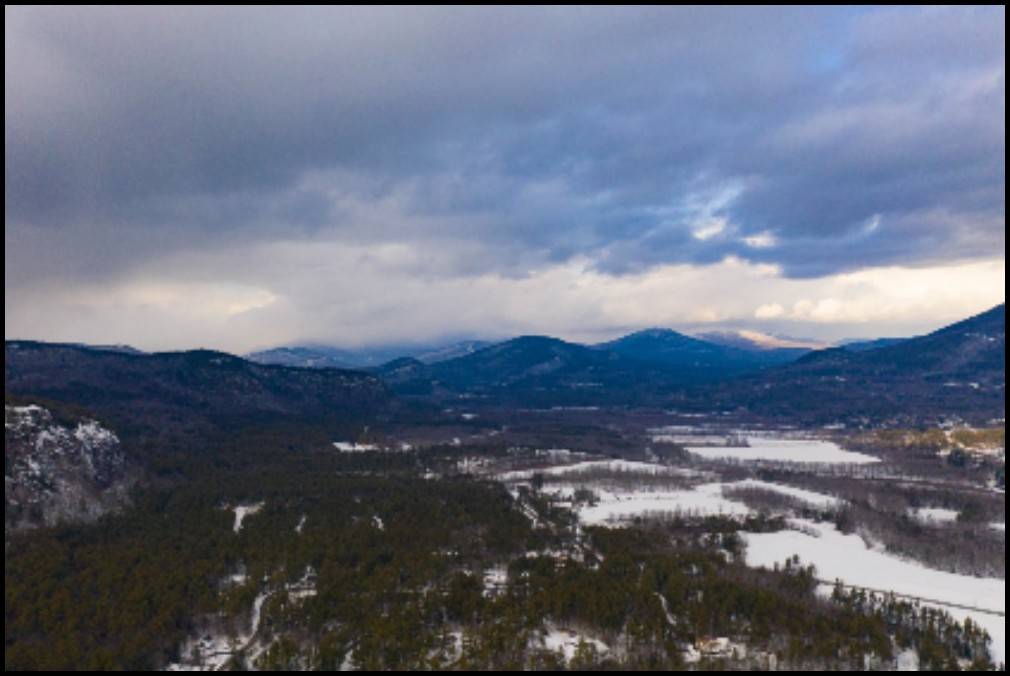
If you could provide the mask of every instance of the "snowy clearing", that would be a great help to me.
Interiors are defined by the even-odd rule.
[[[713,516],[745,517],[754,513],[739,499],[730,495],[733,489],[758,490],[776,493],[824,510],[834,509],[845,503],[838,498],[782,484],[753,480],[725,483],[711,482],[688,488],[643,487],[627,489],[618,488],[605,480],[592,480],[593,475],[600,472],[649,476],[668,476],[688,479],[709,476],[694,470],[666,466],[654,463],[612,460],[608,461],[590,461],[535,470],[508,472],[497,477],[500,481],[513,484],[528,481],[536,474],[563,479],[562,483],[553,483],[541,490],[561,500],[571,500],[578,489],[589,489],[596,498],[592,504],[584,504],[574,507],[583,525],[616,525],[636,518],[674,516],[708,517]],[[589,477],[589,481],[580,481],[580,476]]]
[[[817,464],[858,465],[872,464],[880,462],[878,458],[864,454],[846,451],[833,442],[810,439],[793,439],[769,437],[747,436],[747,446],[687,446],[686,450],[690,453],[708,460],[736,460],[746,462],[756,462],[760,461]]]
[[[552,477],[588,474],[595,472],[608,472],[618,474],[639,474],[651,476],[669,476],[692,477],[700,475],[696,471],[682,468],[678,468],[661,465],[654,463],[620,460],[604,460],[600,461],[586,461],[568,465],[563,465],[540,469],[515,471],[504,473],[498,476],[498,480],[505,482],[520,481],[528,481],[535,475],[551,476]]]
[[[752,489],[772,492],[801,501],[811,506],[826,510],[835,509],[845,504],[843,500],[830,496],[785,485],[756,480],[746,480],[725,485],[725,489]]]
[[[184,643],[180,652],[189,661],[169,665],[165,670],[177,672],[190,671],[223,671],[233,658],[251,646],[260,627],[263,606],[270,594],[263,591],[256,598],[253,605],[248,633],[233,637],[222,634],[207,634],[199,638],[191,639]]]
[[[672,491],[655,491],[643,490],[620,492],[602,490],[591,485],[585,486],[597,494],[598,504],[576,508],[578,516],[583,525],[613,525],[639,518],[656,517],[675,515],[699,517],[721,516],[734,517],[746,517],[755,513],[741,502],[725,495],[733,489],[754,489],[772,492],[796,499],[818,508],[828,510],[839,506],[844,503],[836,498],[788,486],[753,480],[731,483],[712,483],[700,485],[691,489]],[[575,486],[560,486],[557,495],[570,495],[574,493]]]
[[[868,548],[858,535],[843,535],[833,525],[802,521],[794,521],[807,532],[788,531],[766,534],[742,534],[747,542],[747,563],[751,566],[770,568],[798,555],[802,562],[816,567],[819,578],[826,580],[839,580],[848,585],[933,601],[960,621],[969,617],[988,630],[993,640],[992,649],[994,661],[1005,663],[1005,618],[996,614],[1005,614],[1005,580],[976,578],[937,571]],[[994,613],[964,610],[963,607],[977,608]]]
[[[919,521],[928,524],[947,524],[957,522],[959,515],[959,511],[940,508],[924,508],[916,510],[911,510],[910,516]]]
[[[584,636],[574,631],[569,631],[550,628],[542,637],[542,646],[552,652],[562,653],[567,664],[572,662],[577,654],[580,643],[594,648],[600,655],[609,652],[609,647],[601,641]]]
[[[261,511],[265,505],[264,503],[247,505],[241,505],[231,508],[235,515],[235,519],[233,529],[236,534],[241,531],[244,522],[249,516],[253,516]]]
[[[723,498],[724,483],[704,484],[691,490],[673,491],[642,491],[621,492],[597,491],[598,504],[577,508],[579,519],[585,525],[602,525],[615,524],[638,517],[671,515],[710,516],[730,516],[745,517],[751,512],[744,504]]]
[[[352,442],[334,442],[333,445],[336,450],[346,453],[357,453],[375,451],[379,450],[378,446],[371,444],[359,444]]]

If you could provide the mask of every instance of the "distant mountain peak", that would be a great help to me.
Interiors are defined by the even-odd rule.
[[[795,338],[765,333],[753,330],[720,330],[697,334],[697,338],[718,344],[752,350],[818,350],[830,347],[828,343],[811,339]]]
[[[488,342],[473,340],[466,340],[441,344],[417,345],[385,345],[355,348],[340,348],[322,345],[281,346],[250,353],[246,358],[257,363],[312,368],[348,368],[359,369],[378,368],[399,358],[410,357],[426,364],[432,364],[467,355],[489,346]]]

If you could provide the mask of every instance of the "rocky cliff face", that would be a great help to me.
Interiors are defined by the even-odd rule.
[[[66,523],[90,522],[126,504],[131,479],[126,458],[117,435],[91,419],[68,422],[59,420],[47,409],[37,406],[9,406],[5,407],[5,532]]]

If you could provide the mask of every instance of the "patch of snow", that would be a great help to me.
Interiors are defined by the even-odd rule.
[[[231,508],[235,515],[235,519],[233,529],[236,534],[240,532],[243,526],[244,521],[249,517],[259,513],[266,504],[261,502],[261,503],[246,505],[239,505]]]
[[[746,517],[751,512],[745,505],[724,498],[722,494],[724,484],[715,483],[698,486],[692,489],[673,491],[652,491],[644,490],[624,492],[601,491],[597,493],[599,500],[597,504],[577,508],[579,519],[584,525],[612,525],[639,517],[671,515]]]
[[[47,410],[37,405],[29,405],[27,406],[5,406],[6,412],[18,415],[28,415],[45,412]]]
[[[484,571],[482,576],[484,587],[484,597],[490,598],[496,595],[506,587],[508,582],[508,571],[506,567],[502,566],[497,566]]]
[[[746,659],[747,653],[747,646],[742,644],[736,643],[725,637],[700,638],[694,646],[696,650],[702,657],[710,659],[730,659],[737,660]]]
[[[298,524],[296,525],[295,530],[296,534],[300,535],[304,532],[304,528],[307,522],[307,515],[302,515],[300,519]]]
[[[917,651],[913,650],[906,650],[899,654],[897,658],[896,670],[900,672],[916,672],[920,671],[920,662]]]
[[[726,435],[703,435],[683,434],[662,432],[657,430],[651,433],[651,442],[657,444],[671,444],[678,445],[693,444],[718,446],[726,443],[727,439]]]
[[[580,645],[584,644],[594,647],[599,654],[609,653],[609,647],[601,641],[582,635],[575,631],[550,628],[542,636],[541,643],[544,648],[550,651],[562,654],[566,663],[572,662],[576,656]]]
[[[528,481],[536,474],[555,477],[603,472],[650,475],[648,476],[664,476],[697,477],[698,473],[693,470],[671,467],[654,463],[620,460],[605,460],[601,461],[587,461],[569,465],[563,465],[540,469],[516,471],[504,473],[498,476],[498,480],[506,482],[519,481]]]
[[[198,639],[188,641],[182,645],[182,653],[187,661],[169,665],[165,670],[171,672],[208,672],[223,671],[234,655],[234,642],[229,636],[208,634]]]
[[[757,462],[762,461],[813,464],[860,465],[879,463],[879,458],[860,453],[846,451],[834,443],[821,440],[747,436],[747,447],[719,446],[689,446],[685,449],[692,454],[708,460],[736,460],[744,462]]]
[[[910,510],[910,516],[924,523],[931,524],[949,524],[957,521],[959,516],[959,511],[940,508],[923,508],[915,510]]]
[[[377,529],[381,531],[385,531],[385,524],[382,518],[376,515],[373,518],[373,524]]]
[[[1005,533],[1005,523],[994,523],[990,525],[992,529],[1000,531]]]
[[[709,483],[682,490],[669,490],[644,488],[627,490],[611,489],[595,482],[578,484],[573,475],[573,483],[552,484],[542,492],[563,500],[572,500],[577,488],[587,488],[598,498],[594,504],[576,506],[576,511],[581,524],[594,526],[613,525],[639,518],[658,517],[674,515],[700,517],[721,516],[742,518],[755,513],[742,502],[725,494],[736,488],[755,489],[775,492],[801,501],[819,509],[830,510],[841,506],[845,502],[833,497],[781,484],[752,480],[727,483]]]
[[[317,585],[316,587],[317,574],[313,567],[308,567],[303,576],[298,582],[287,585],[285,590],[290,600],[300,601],[317,596]]]
[[[41,476],[43,472],[42,468],[39,462],[33,458],[28,458],[27,463],[29,470],[31,474],[37,477]]]
[[[83,444],[94,446],[103,444],[107,445],[120,443],[118,437],[112,432],[106,429],[93,420],[79,423],[74,433],[75,438]]]
[[[785,485],[756,480],[746,480],[724,485],[728,489],[754,489],[772,492],[792,498],[821,509],[828,510],[837,508],[843,505],[844,501],[834,497]]]
[[[989,632],[993,640],[992,651],[994,661],[1005,664],[1005,617],[998,614],[1006,614],[1005,580],[990,578],[978,578],[931,570],[919,564],[897,558],[869,548],[858,535],[844,535],[832,525],[796,520],[795,525],[806,532],[793,530],[764,534],[742,534],[748,544],[746,556],[748,565],[770,568],[798,555],[802,562],[816,567],[819,578],[828,581],[840,580],[843,584],[930,601],[925,604],[940,607],[962,622],[969,617]]]
[[[334,442],[333,447],[340,452],[349,453],[356,453],[376,451],[380,450],[378,446],[371,444],[359,444],[352,442]]]
[[[489,465],[489,461],[487,458],[471,457],[465,457],[457,462],[457,470],[463,474],[474,474],[479,473]]]
[[[33,421],[36,416],[44,414],[48,417],[48,411],[40,406],[33,405],[27,406],[5,406],[5,429],[16,429],[24,425]]]
[[[269,597],[269,592],[261,592],[254,601],[252,614],[250,631],[239,640],[240,646],[239,651],[243,650],[250,645],[253,639],[259,630],[262,617],[262,609],[266,601]]]
[[[666,620],[668,625],[675,628],[678,624],[676,619],[671,612],[669,606],[667,599],[663,595],[656,591],[656,596],[660,603]]]
[[[570,449],[556,448],[550,449],[537,449],[534,454],[538,457],[546,457],[554,461],[563,461],[569,459],[573,454]]]
[[[682,658],[685,664],[691,665],[700,663],[703,655],[692,645],[684,646],[682,653]]]
[[[253,605],[249,632],[233,637],[222,634],[207,634],[200,638],[188,640],[182,647],[183,662],[169,665],[165,670],[174,672],[195,671],[222,671],[236,655],[240,654],[252,645],[260,626],[263,606],[269,596],[269,592],[262,592],[256,598]]]

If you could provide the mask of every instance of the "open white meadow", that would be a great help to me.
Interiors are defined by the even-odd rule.
[[[596,526],[617,525],[639,518],[677,515],[697,517],[726,516],[743,518],[754,513],[742,502],[725,495],[735,489],[762,490],[786,496],[820,509],[831,509],[840,505],[841,501],[833,497],[783,485],[754,480],[736,482],[703,484],[690,489],[669,491],[644,489],[628,491],[617,491],[590,487],[598,498],[597,504],[577,508],[578,517],[583,524]],[[574,486],[558,487],[560,494],[569,495],[574,492]]]
[[[940,508],[924,508],[913,510],[910,515],[921,522],[928,524],[933,524],[940,525],[953,523],[957,521],[959,516],[959,511]]]
[[[740,500],[731,496],[734,489],[759,490],[783,495],[818,509],[829,510],[840,506],[842,501],[834,497],[781,484],[755,480],[747,480],[732,482],[709,482],[683,489],[667,489],[660,487],[620,488],[611,482],[594,480],[579,481],[579,476],[592,477],[595,471],[606,471],[621,475],[664,476],[684,478],[696,478],[708,476],[697,472],[653,463],[621,461],[590,461],[532,471],[517,471],[499,475],[498,479],[508,483],[529,481],[536,473],[546,477],[563,478],[561,482],[548,484],[543,491],[570,500],[578,488],[591,490],[596,499],[591,505],[580,505],[575,509],[582,524],[595,526],[618,525],[638,518],[673,516],[677,515],[699,517],[722,516],[744,518],[753,512]]]
[[[505,482],[528,481],[536,475],[551,477],[587,475],[596,472],[605,472],[622,475],[674,476],[687,477],[699,476],[697,472],[693,470],[662,465],[656,463],[622,460],[589,460],[565,465],[557,465],[541,469],[522,470],[509,472],[498,475],[498,480]]]
[[[814,464],[861,465],[880,463],[879,459],[869,455],[844,450],[834,442],[812,439],[797,439],[748,435],[746,439],[747,446],[698,446],[690,445],[685,447],[688,452],[704,459],[716,461],[734,460],[744,462],[774,462]]]
[[[752,566],[770,568],[798,555],[804,564],[816,566],[819,579],[885,592],[927,600],[944,609],[960,621],[969,617],[989,632],[993,640],[992,649],[994,661],[1001,663],[1005,662],[1005,596],[1005,580],[964,576],[928,569],[919,564],[901,559],[869,548],[858,535],[843,535],[832,525],[795,520],[795,525],[804,531],[792,530],[766,534],[744,534],[747,544],[747,563]]]

